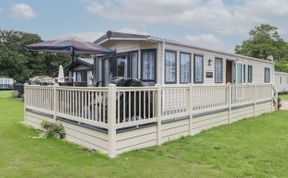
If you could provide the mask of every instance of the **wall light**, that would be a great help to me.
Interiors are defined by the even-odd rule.
[[[212,60],[210,58],[208,61],[208,66],[211,66],[212,64]]]

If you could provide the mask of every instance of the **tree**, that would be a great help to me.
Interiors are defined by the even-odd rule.
[[[42,75],[57,76],[58,69],[59,65],[66,65],[70,60],[70,56],[58,54],[48,53],[44,53],[30,52],[26,50],[25,46],[29,44],[40,42],[42,41],[41,37],[36,34],[28,33],[17,31],[12,31],[0,30],[0,76],[12,77],[18,81],[16,82],[27,82],[28,79],[37,75]]]
[[[255,29],[254,29],[249,32],[250,38],[247,40],[243,41],[241,45],[237,45],[235,49],[235,53],[245,55],[262,59],[266,59],[270,56],[273,56],[273,60],[277,61],[288,57],[288,46],[286,42],[282,39],[278,33],[278,28],[268,24],[262,24],[259,26],[255,27]]]
[[[276,62],[275,66],[275,70],[280,71],[288,72],[288,45],[280,36],[278,32],[278,28],[274,26],[267,24],[262,24],[259,26],[257,26],[249,32],[250,38],[247,40],[243,41],[241,45],[236,45],[235,50],[236,54],[240,54],[252,57],[268,60],[269,56],[272,56],[275,62]]]

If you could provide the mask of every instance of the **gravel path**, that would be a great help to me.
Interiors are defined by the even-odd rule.
[[[288,110],[288,100],[282,100],[281,102],[281,106],[280,110]]]

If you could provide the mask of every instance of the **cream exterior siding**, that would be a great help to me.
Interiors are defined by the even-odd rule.
[[[157,49],[157,79],[156,83],[165,84],[165,80],[164,71],[163,66],[164,68],[163,58],[164,60],[163,51],[165,55],[165,50],[177,51],[176,67],[177,71],[177,78],[176,84],[180,84],[180,52],[191,53],[191,81],[193,84],[194,74],[193,70],[194,62],[194,54],[200,54],[204,56],[204,78],[203,85],[222,85],[226,83],[226,60],[236,61],[246,65],[246,83],[248,76],[248,65],[253,65],[253,83],[258,84],[264,84],[264,68],[266,67],[270,68],[270,83],[273,83],[274,77],[274,63],[271,61],[267,61],[259,59],[243,56],[230,54],[197,48],[179,44],[168,42],[163,42],[144,40],[140,41],[134,40],[109,40],[101,44],[101,45],[107,48],[115,49],[117,53],[122,53],[132,51],[138,51],[138,77],[141,78],[141,49]],[[223,59],[223,83],[215,83],[215,57]],[[213,78],[206,78],[206,72],[213,72]],[[210,66],[207,64],[210,58],[212,62]],[[166,84],[169,85],[176,85],[174,84]],[[163,45],[165,49],[163,50]],[[201,85],[202,83],[198,84]],[[235,73],[235,71],[232,72]]]
[[[279,93],[284,92],[288,92],[288,73],[280,72],[275,72],[274,79],[274,84],[277,92]]]

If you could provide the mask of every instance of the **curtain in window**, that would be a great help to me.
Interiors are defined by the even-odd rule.
[[[76,75],[77,78],[76,79],[77,82],[81,82],[82,81],[82,77],[80,72],[77,72]]]
[[[236,72],[237,70],[236,79],[236,84],[242,84],[243,80],[243,68],[242,64],[237,63],[236,66]]]
[[[152,51],[142,51],[142,79],[145,80],[155,80],[155,51],[153,50],[154,51],[150,50]]]
[[[253,67],[250,65],[248,65],[248,82],[251,83],[253,82]]]
[[[264,71],[264,81],[265,83],[269,83],[270,81],[270,68],[265,68]]]
[[[165,82],[170,83],[175,83],[176,81],[176,52],[174,52],[166,51],[165,56],[165,73],[166,77],[165,78]]]
[[[223,59],[221,58],[215,58],[215,82],[218,83],[222,83],[223,81]]]
[[[195,67],[194,74],[194,82],[197,83],[202,83],[203,81],[203,77],[204,79],[203,74],[204,76],[203,71],[204,73],[203,68],[204,68],[203,63],[203,56],[197,55],[195,55],[194,58],[194,69]]]
[[[131,78],[137,79],[138,77],[138,52],[131,52]]]
[[[191,59],[191,55],[186,53],[181,53],[180,56],[180,82],[183,83],[187,83],[191,82],[191,65],[190,61]]]
[[[128,71],[126,70],[128,70],[127,63],[127,58],[121,58],[121,57],[117,59],[117,76],[125,77],[129,77],[127,75]]]

